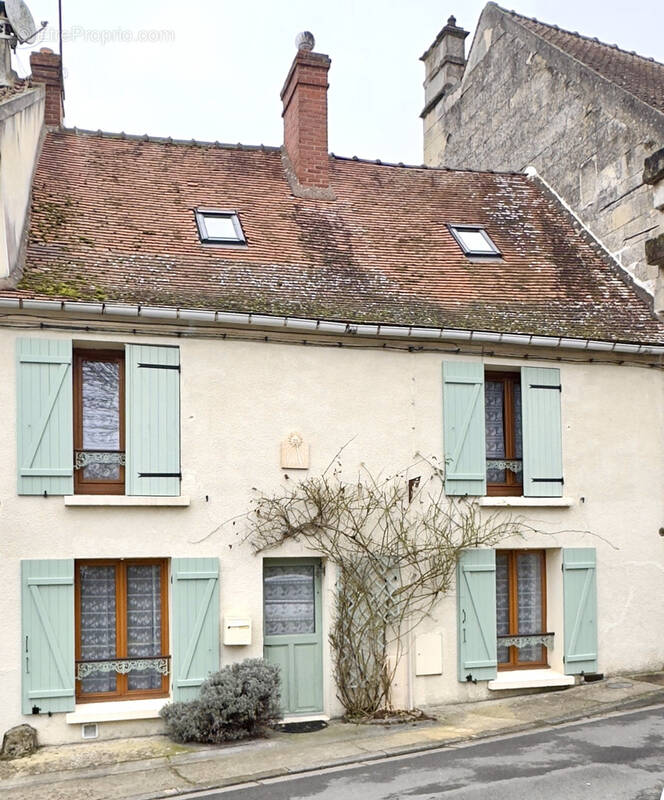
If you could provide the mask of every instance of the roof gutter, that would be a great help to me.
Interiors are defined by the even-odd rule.
[[[10,298],[0,298],[0,309],[32,311],[49,313],[60,312],[71,315],[89,314],[110,317],[136,317],[155,321],[231,325],[254,328],[284,329],[289,332],[378,338],[382,337],[480,344],[500,344],[607,352],[636,355],[664,355],[664,344],[644,344],[563,337],[558,337],[448,328],[399,325],[353,323],[311,318],[180,308],[154,307],[141,305]]]

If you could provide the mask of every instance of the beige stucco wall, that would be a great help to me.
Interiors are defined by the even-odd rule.
[[[42,87],[35,87],[0,104],[0,281],[10,275],[18,265],[26,217],[28,211],[32,181],[43,126],[44,104],[44,91]]]
[[[0,659],[0,732],[24,720],[37,726],[44,743],[80,739],[80,726],[66,726],[63,716],[22,718],[20,714],[20,634],[19,567],[21,558],[217,556],[220,560],[221,614],[242,613],[252,617],[254,636],[251,647],[222,647],[221,662],[261,655],[261,560],[242,541],[242,523],[219,525],[247,510],[253,486],[268,490],[285,480],[279,462],[280,442],[294,429],[311,445],[310,476],[319,474],[342,444],[347,443],[342,459],[350,474],[363,462],[374,470],[390,470],[412,464],[414,453],[442,456],[442,409],[441,365],[444,359],[482,357],[428,352],[411,353],[380,349],[322,347],[248,341],[109,334],[74,335],[75,341],[133,342],[178,345],[181,350],[182,493],[192,498],[189,508],[66,508],[62,497],[20,497],[16,495],[14,341],[17,335],[71,337],[71,332],[0,330],[0,404],[5,422],[0,428],[0,610],[4,633]],[[552,548],[549,572],[563,546],[595,546],[598,554],[599,670],[607,673],[659,667],[664,659],[664,605],[660,599],[664,565],[664,541],[657,532],[664,523],[664,485],[662,373],[657,369],[615,364],[538,361],[546,352],[534,348],[528,365],[560,366],[562,380],[565,494],[575,502],[571,508],[522,508],[524,519],[551,534],[530,535],[508,545]],[[457,682],[455,598],[443,600],[421,629],[443,632],[443,675],[413,678],[412,695],[415,704],[485,697],[487,688]],[[559,662],[561,598],[553,576],[549,583],[549,623],[555,623],[557,647],[552,659]],[[334,716],[341,711],[330,676],[330,657],[325,645],[325,710]],[[399,674],[395,704],[408,703],[408,655]],[[323,627],[329,623],[334,570],[325,570]],[[497,356],[484,358],[485,363],[519,367],[523,360]],[[296,544],[267,556],[305,554]],[[123,733],[122,725],[102,725],[102,736]],[[133,722],[130,730],[155,730],[154,720],[143,727]]]

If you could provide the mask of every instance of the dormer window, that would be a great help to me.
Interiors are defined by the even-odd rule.
[[[448,225],[449,230],[461,248],[464,254],[468,256],[480,257],[501,256],[500,252],[484,228],[478,225]]]
[[[233,245],[245,244],[246,240],[239,219],[238,214],[234,211],[207,209],[195,209],[195,215],[200,238],[202,243],[207,243]]]

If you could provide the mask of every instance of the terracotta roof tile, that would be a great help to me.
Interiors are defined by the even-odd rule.
[[[31,229],[25,273],[17,293],[22,296],[111,301],[362,321],[645,342],[664,341],[664,328],[620,270],[539,184],[523,175],[392,166],[330,157],[330,175],[336,201],[299,199],[291,194],[278,149],[182,144],[63,130],[47,133],[34,182]],[[203,246],[199,240],[193,212],[197,206],[238,210],[247,239],[248,247]],[[502,260],[471,262],[463,254],[446,227],[447,222],[483,224],[503,254]]]
[[[24,92],[31,88],[31,83],[30,79],[16,81],[13,86],[0,86],[0,103]]]
[[[606,79],[629,92],[643,102],[664,113],[664,64],[637,54],[580,34],[561,29],[557,26],[546,24],[505,9],[501,9],[523,26],[582,63]]]

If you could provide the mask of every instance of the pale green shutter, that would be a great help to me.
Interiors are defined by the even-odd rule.
[[[556,497],[563,495],[561,411],[561,386],[559,369],[522,367],[521,372],[523,444],[523,467],[524,495],[531,497]]]
[[[173,643],[172,651],[173,667],[173,696],[175,700],[188,700],[197,697],[201,685],[211,672],[219,671],[220,647],[219,575],[218,558],[173,558],[171,562],[172,577]]]
[[[17,339],[16,351],[17,363],[17,439],[18,495],[40,495],[45,494],[64,495],[73,493],[73,418],[72,395],[72,340],[52,340],[39,338]]]
[[[39,709],[38,713],[74,711],[74,689],[75,654],[74,645],[74,561],[70,559],[57,560],[25,560],[21,562],[22,597],[21,602],[22,626],[21,650],[22,672],[22,714],[32,714],[34,709]]]
[[[174,347],[139,345],[126,345],[126,495],[153,496],[180,496],[180,395],[179,348]]]
[[[445,490],[448,495],[486,495],[486,459],[484,393],[484,368],[482,363],[452,361],[443,363],[443,417],[445,464]]]
[[[596,673],[598,664],[596,574],[596,552],[594,548],[564,548],[563,553],[564,637],[564,652],[565,674]]]
[[[491,680],[497,676],[496,592],[496,578],[495,551],[491,549],[463,550],[458,561],[457,576],[457,604],[458,618],[457,622],[458,644],[458,681],[477,680]]]

